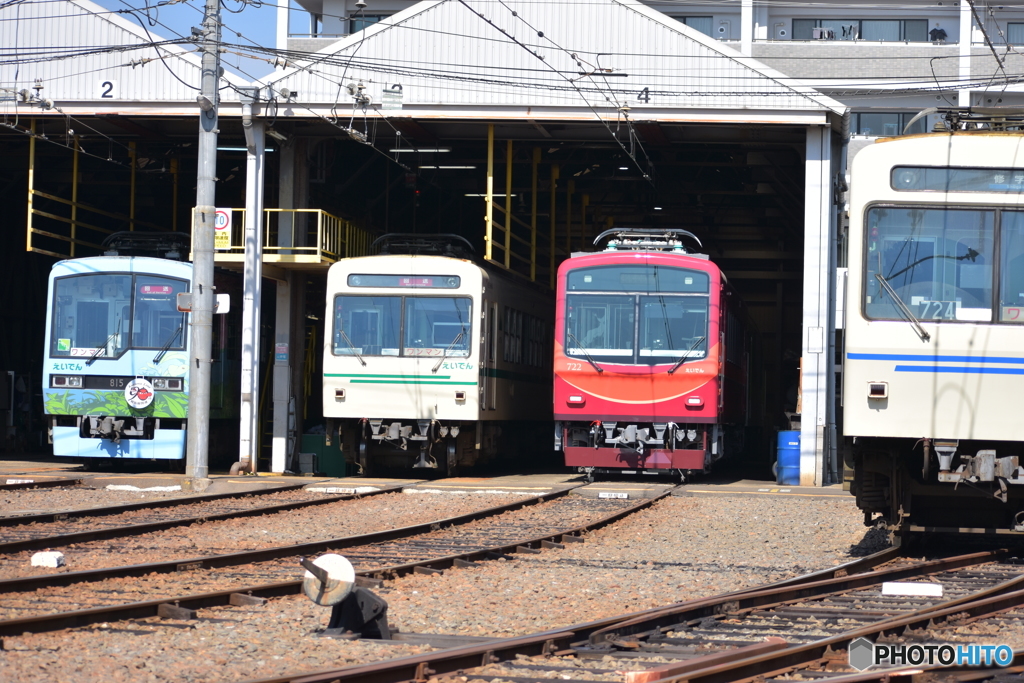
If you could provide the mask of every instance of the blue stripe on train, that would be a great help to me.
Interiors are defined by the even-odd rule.
[[[911,361],[939,363],[940,362],[1024,364],[1024,358],[1006,357],[978,357],[972,356],[948,355],[884,354],[862,353],[847,353],[847,357],[852,360]]]
[[[919,372],[942,373],[983,374],[1024,375],[1024,368],[1009,368],[987,367],[965,366],[944,366],[922,365],[895,365],[895,372]]]

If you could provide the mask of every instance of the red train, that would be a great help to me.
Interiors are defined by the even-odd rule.
[[[558,271],[554,360],[555,448],[565,453],[565,463],[592,477],[595,472],[666,474],[676,471],[684,480],[689,474],[707,471],[713,462],[742,448],[750,409],[753,332],[742,304],[717,266],[706,255],[688,253],[681,242],[686,236],[700,243],[694,235],[683,230],[611,229],[596,237],[595,245],[607,239],[606,251],[576,255],[562,263]]]

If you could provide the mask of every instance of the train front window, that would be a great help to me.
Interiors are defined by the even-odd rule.
[[[707,355],[708,313],[708,301],[706,297],[686,297],[642,296],[640,300],[640,310],[639,351],[640,361],[653,364],[676,361],[682,358],[703,358]]]
[[[1024,323],[1024,212],[1016,211],[1002,211],[1001,216],[1001,259],[999,297],[1000,303],[998,311],[1000,321],[1015,323]]]
[[[335,296],[332,347],[334,355],[379,356],[402,356],[469,357],[471,347],[471,300],[467,297],[420,297],[353,295]]]
[[[177,311],[177,293],[188,291],[188,281],[152,275],[108,274],[70,276],[57,279],[54,285],[53,317],[50,347],[52,356],[79,357],[102,359],[118,357],[129,348],[176,350],[185,348],[187,332],[184,313]]]
[[[97,274],[65,277],[55,280],[50,350],[51,356],[89,358],[106,358],[119,356],[125,351],[129,339],[132,284],[132,276],[127,274]]]
[[[407,297],[405,302],[404,355],[411,356],[432,356],[465,357],[469,355],[470,342],[471,300],[467,298],[439,297]]]
[[[590,357],[598,361],[602,360],[615,363],[631,363],[634,353],[635,304],[633,296],[605,295],[577,295],[569,294],[567,298],[565,350],[569,356],[583,358]]]
[[[336,296],[334,307],[334,330],[332,342],[333,354],[338,355],[373,355],[398,356],[401,324],[401,296]]]
[[[867,317],[873,319],[905,319],[901,303],[919,320],[950,321],[991,321],[993,309],[993,269],[995,210],[931,209],[904,207],[873,207],[867,211],[864,307]]]
[[[185,281],[150,275],[137,275],[135,281],[134,292],[135,302],[132,329],[132,347],[137,348],[176,350],[184,349],[188,332],[185,322],[185,314],[177,310],[177,293],[188,291]]]

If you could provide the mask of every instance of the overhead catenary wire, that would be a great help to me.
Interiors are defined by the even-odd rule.
[[[404,76],[493,84],[507,84],[510,79],[533,78],[532,82],[518,80],[517,85],[541,89],[574,91],[578,88],[587,90],[586,86],[571,87],[558,85],[555,78],[542,80],[537,78],[543,71],[518,69],[513,71],[527,71],[525,75],[516,76],[499,66],[493,67],[501,72],[489,77],[459,75],[458,70],[441,70],[411,66],[397,67],[394,60],[380,63],[332,58],[323,58],[318,62],[322,65],[350,64],[367,71]],[[818,79],[817,89],[832,90],[826,80],[836,81],[835,90],[881,94],[905,92],[944,92],[960,88],[981,86],[989,83],[990,79],[971,79],[963,81],[946,77],[946,86],[938,84],[926,88],[925,83],[935,83],[935,76],[908,77],[904,76],[893,76],[884,78],[866,76],[853,85],[848,78]],[[747,96],[776,95],[781,91],[710,89],[685,93],[697,97],[720,96]],[[151,46],[170,45],[176,40],[150,44],[142,43],[129,46],[115,46],[94,50],[89,55],[146,49]],[[285,54],[289,61],[300,60],[309,53],[287,52],[264,48],[256,54]],[[998,83],[1010,85],[1022,82],[1024,74],[1009,74]],[[48,59],[34,58],[7,60],[0,58],[0,63],[37,63]],[[660,96],[679,97],[679,93],[655,89],[649,92]],[[224,44],[223,49],[244,51],[248,46]],[[635,92],[629,88],[621,88],[616,91],[623,96]],[[73,58],[79,55],[61,55],[49,59]],[[312,74],[317,71],[303,65],[301,70]],[[591,92],[599,93],[607,89],[594,87]],[[180,58],[183,53],[171,53],[167,55]],[[75,74],[65,74],[53,79],[71,77]],[[130,63],[122,66],[136,66],[142,62]],[[96,71],[92,69],[78,73],[83,74]],[[785,86],[786,80],[776,81]],[[266,77],[252,81],[264,81]],[[646,74],[636,74],[640,78]],[[335,80],[327,79],[336,84]]]
[[[258,49],[262,52],[268,54],[281,54],[281,51],[270,48],[259,48],[254,44],[254,48]],[[291,53],[291,59],[301,59],[302,56],[311,57],[311,53]],[[667,60],[670,60],[674,57],[678,58],[678,56],[672,55],[662,55],[661,57]],[[403,24],[401,28],[405,29],[414,28]],[[224,26],[229,30],[232,30],[226,25]],[[175,4],[173,3],[159,3],[162,4]],[[241,36],[241,33],[236,32],[237,35]],[[910,59],[921,59],[919,58],[907,58]],[[855,56],[851,59],[857,59]],[[124,11],[129,13],[130,10]],[[644,53],[636,53],[640,55]],[[187,5],[189,3],[183,3]]]
[[[613,101],[616,108],[626,121],[630,135],[631,147],[637,140],[634,129],[628,118],[628,107],[624,107],[615,95],[615,90],[603,75],[612,71],[611,69],[604,69],[600,67],[600,53],[595,56],[596,65],[590,65],[589,72],[578,52],[570,52],[550,38],[550,35],[539,30],[531,24],[517,12],[512,10],[503,0],[497,0],[501,5],[510,11],[512,15],[525,24],[538,35],[574,60],[581,70],[582,78],[586,78],[592,82],[595,73],[602,74],[606,91],[615,99],[608,98],[608,101]],[[640,148],[648,162],[648,169],[639,169],[645,174],[651,171],[651,162],[641,145]],[[632,149],[628,150],[624,149],[639,168]],[[578,79],[568,79],[570,83],[575,84]]]

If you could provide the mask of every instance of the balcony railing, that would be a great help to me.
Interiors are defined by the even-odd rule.
[[[343,258],[368,254],[372,238],[371,234],[351,222],[318,209],[264,209],[261,229],[263,262],[296,267],[308,267],[327,266]],[[244,261],[244,230],[246,209],[231,209],[231,234],[220,234],[227,231],[218,230],[215,258],[216,263],[240,263]]]

